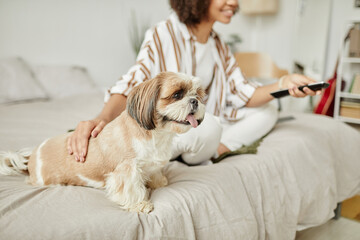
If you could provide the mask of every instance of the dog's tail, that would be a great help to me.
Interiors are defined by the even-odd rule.
[[[0,151],[0,174],[5,175],[15,175],[22,174],[26,173],[28,167],[27,166],[28,160],[32,152],[32,150],[27,148],[23,149],[16,152],[6,151]]]

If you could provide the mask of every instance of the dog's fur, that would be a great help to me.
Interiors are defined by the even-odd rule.
[[[204,92],[200,85],[200,79],[176,73],[165,72],[135,87],[128,96],[126,109],[122,114],[107,125],[96,138],[90,138],[87,156],[85,163],[76,162],[73,157],[68,154],[66,143],[70,133],[51,138],[45,141],[32,151],[31,155],[23,152],[14,153],[4,152],[0,153],[0,173],[9,175],[20,172],[29,172],[29,183],[40,186],[57,184],[68,185],[89,186],[98,188],[105,187],[108,197],[125,209],[138,212],[149,212],[153,209],[153,205],[148,199],[148,187],[153,189],[167,185],[167,179],[162,173],[162,168],[171,159],[172,139],[177,133],[183,133],[200,124],[204,116],[205,107],[202,101]]]

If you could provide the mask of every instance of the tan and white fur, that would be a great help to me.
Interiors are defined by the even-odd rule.
[[[119,116],[107,125],[96,138],[90,138],[87,157],[84,163],[75,161],[73,157],[68,154],[67,147],[67,139],[71,133],[65,134],[46,140],[33,150],[31,154],[25,151],[0,153],[0,173],[8,175],[16,173],[29,173],[29,183],[40,186],[57,184],[68,185],[88,186],[98,188],[105,187],[108,197],[122,208],[132,211],[149,213],[153,209],[153,205],[149,200],[149,191],[147,187],[154,189],[168,185],[167,179],[162,172],[162,168],[167,164],[171,157],[172,138],[177,134],[185,133],[193,127],[197,127],[204,118],[205,107],[202,101],[205,92],[201,87],[199,79],[182,74],[169,72],[164,72],[134,88],[128,96],[126,110]]]

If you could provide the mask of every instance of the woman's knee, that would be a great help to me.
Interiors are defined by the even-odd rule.
[[[248,111],[245,117],[246,118],[252,123],[247,123],[251,126],[252,124],[257,125],[260,127],[264,126],[265,127],[269,125],[273,126],[276,122],[278,118],[279,113],[277,109],[274,105],[268,103],[260,107],[256,108],[248,108],[247,111]]]
[[[264,105],[264,106],[256,108],[248,108],[245,117],[241,120],[233,124],[227,125],[221,139],[221,143],[225,145],[228,148],[233,151],[239,148],[244,145],[248,145],[252,143],[267,134],[274,126],[278,118],[278,112],[275,106],[269,104]]]
[[[190,148],[189,151],[190,152],[196,153],[200,151],[206,151],[206,149],[210,150],[212,148],[217,147],[219,145],[222,133],[222,126],[219,119],[216,117],[210,114],[206,113],[205,116],[203,123],[196,129],[193,129],[193,132],[187,136],[187,137],[191,143],[192,143]]]
[[[206,113],[205,116],[204,121],[199,127],[199,133],[197,136],[202,139],[204,139],[205,143],[209,138],[216,139],[220,139],[222,132],[222,126],[218,117],[214,116],[210,114]]]
[[[204,161],[209,160],[216,152],[219,145],[222,133],[222,127],[220,122],[218,118],[210,114],[206,114],[203,122],[196,130],[196,134],[192,135],[192,138],[190,142],[189,148],[182,154],[183,160],[189,164],[199,164]]]
[[[257,114],[261,114],[261,115],[273,118],[278,116],[278,111],[276,107],[273,105],[268,103],[262,106],[257,108],[253,108],[253,110],[250,110],[249,113],[250,115]],[[250,109],[252,108],[247,108]]]

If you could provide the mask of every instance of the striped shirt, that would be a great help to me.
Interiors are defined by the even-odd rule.
[[[106,101],[111,94],[119,93],[127,96],[133,87],[156,76],[158,73],[166,71],[181,72],[195,76],[198,63],[196,61],[196,50],[195,45],[196,37],[187,29],[186,25],[180,22],[176,14],[173,12],[167,20],[159,23],[146,32],[144,41],[137,57],[136,64],[130,68],[127,74],[123,75],[109,91],[105,99]],[[215,61],[214,67],[208,71],[212,71],[212,80],[206,90],[207,94],[206,100],[206,111],[229,121],[235,121],[241,119],[244,115],[244,107],[253,94],[258,84],[254,82],[247,81],[242,74],[240,69],[234,57],[227,46],[213,30],[210,36],[214,41],[210,41],[212,45],[212,55]]]

